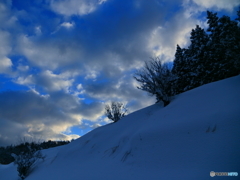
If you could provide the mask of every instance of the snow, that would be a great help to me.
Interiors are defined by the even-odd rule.
[[[150,179],[153,180],[166,179],[203,180],[211,179],[210,175],[210,171],[221,172],[236,172],[240,173],[240,143],[239,139],[240,135],[240,76],[230,78],[205,85],[176,96],[168,106],[163,107],[161,103],[150,106],[130,114],[116,123],[109,124],[94,130],[67,145],[49,149],[42,151],[46,156],[45,160],[38,163],[26,180],[76,180],[80,179],[89,180],[97,180],[101,179],[108,180],[146,180]],[[16,166],[12,164],[0,166],[0,180],[17,180]],[[239,177],[221,177],[221,179],[239,179]]]

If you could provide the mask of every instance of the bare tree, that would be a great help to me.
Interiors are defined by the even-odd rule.
[[[125,116],[128,110],[127,109],[123,103],[119,102],[111,102],[110,106],[108,103],[105,107],[105,115],[110,119],[115,122],[119,121],[121,118]]]
[[[173,77],[170,69],[167,65],[162,63],[158,58],[154,59],[149,60],[151,61],[145,62],[145,67],[136,72],[134,77],[141,85],[137,88],[156,96],[157,102],[162,101],[163,101],[165,107],[166,106],[170,103],[170,97],[172,94],[172,90],[171,86],[173,81]]]
[[[14,159],[15,159],[14,163],[17,164],[17,169],[19,177],[23,180],[27,177],[32,170],[34,165],[36,164],[39,159],[40,159],[44,160],[45,156],[43,155],[42,154],[40,150],[37,150],[37,148],[33,148],[29,145],[28,147],[27,145],[27,150],[23,152],[22,152],[18,155],[17,155],[13,153],[11,154]]]

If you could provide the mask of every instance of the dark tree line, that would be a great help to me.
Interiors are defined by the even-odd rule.
[[[17,155],[20,155],[21,153],[29,151],[29,147],[32,149],[40,150],[42,149],[46,149],[63,145],[70,143],[69,141],[54,141],[48,140],[50,141],[40,143],[30,142],[32,143],[26,142],[22,143],[18,145],[13,146],[13,145],[5,147],[0,147],[0,163],[3,164],[8,164],[14,161],[14,159],[11,154],[13,153]]]
[[[145,63],[145,67],[136,73],[134,78],[141,84],[138,88],[156,96],[157,102],[162,101],[165,107],[170,101],[170,97],[208,83],[231,77],[240,74],[240,7],[237,13],[237,17],[235,20],[231,20],[229,16],[223,16],[219,18],[216,13],[207,11],[208,28],[206,30],[197,25],[195,29],[192,29],[190,38],[191,42],[187,48],[181,48],[178,44],[176,50],[175,57],[172,68],[161,62],[158,58]]]

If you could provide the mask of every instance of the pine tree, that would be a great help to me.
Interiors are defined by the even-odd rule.
[[[205,57],[205,53],[207,50],[207,44],[209,40],[209,38],[207,34],[204,29],[202,29],[198,24],[195,29],[192,30],[190,38],[191,39],[191,43],[187,50],[187,62],[189,63],[188,65],[191,70],[189,74],[190,81],[188,86],[187,88],[188,90],[199,86],[203,84],[204,84],[204,77],[207,73],[208,72],[206,68],[205,69],[206,62]]]
[[[236,20],[238,28],[237,26],[236,38],[237,37],[236,41],[240,43],[240,7],[239,5],[239,10],[237,12],[237,16]],[[239,58],[236,60],[235,65],[239,73],[240,73],[240,55],[238,53],[238,56]],[[240,46],[238,43],[238,48]]]
[[[210,25],[209,26],[207,30],[207,31],[212,33],[213,36],[216,31],[216,29],[218,25],[218,20],[219,18],[217,17],[217,13],[212,13],[214,12],[207,11],[207,17],[208,21],[206,22]]]
[[[213,13],[207,10],[207,17],[209,26],[207,32],[199,26],[197,25],[195,29],[192,30],[190,38],[191,43],[187,49],[181,48],[178,44],[176,49],[175,58],[173,64],[172,74],[176,76],[175,81],[174,79],[175,84],[174,88],[175,94],[178,94],[202,85],[208,83],[237,75],[240,73],[240,27],[238,26],[236,21],[231,21],[228,16],[224,16],[220,18],[217,17],[217,13]],[[238,11],[238,16],[240,16],[240,11]]]
[[[217,75],[219,71],[220,68],[218,60],[219,60],[219,51],[221,51],[220,45],[220,41],[219,36],[220,38],[220,32],[218,24],[219,18],[217,17],[217,13],[212,13],[214,12],[207,11],[207,17],[208,21],[207,22],[209,26],[207,30],[208,33],[209,31],[209,40],[207,44],[207,51],[205,55],[207,63],[205,68],[206,68],[208,73],[206,77],[205,75],[205,83],[207,83],[215,81],[218,79]]]
[[[189,76],[191,71],[189,66],[189,62],[188,53],[187,49],[182,48],[178,45],[177,44],[177,49],[175,54],[175,58],[173,64],[172,74],[173,74],[175,78],[174,81],[174,94],[178,94],[182,92],[186,91],[186,89],[189,84],[190,80],[190,76]]]
[[[221,78],[225,78],[237,75],[239,73],[237,68],[236,70],[235,62],[239,60],[240,52],[240,41],[239,32],[238,34],[239,29],[237,25],[237,22],[233,21],[232,22],[228,16],[223,16],[223,17],[219,19],[219,28],[221,32],[220,37],[220,46],[221,50],[220,54],[222,59],[221,60],[221,70],[220,74]]]
[[[239,9],[237,12],[237,16],[239,16],[234,20],[238,21],[239,24],[240,22],[240,6]]]
[[[180,71],[183,65],[183,50],[177,43],[177,48],[176,50],[175,57],[173,65],[172,73],[173,71],[173,73],[179,75],[177,74],[181,72]]]
[[[238,66],[240,49],[239,28],[236,21],[231,21],[229,17],[225,16],[218,18],[216,13],[208,12],[208,22],[209,26],[208,30],[210,39],[208,44],[207,58],[208,64],[209,64],[207,68],[210,73],[208,76],[210,77],[209,82],[215,81],[229,77],[239,74],[239,70]]]

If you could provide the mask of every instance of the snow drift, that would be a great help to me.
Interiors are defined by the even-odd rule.
[[[141,180],[178,179],[193,180],[211,179],[210,175],[210,171],[221,172],[236,172],[240,173],[240,143],[239,139],[240,135],[240,76],[236,76],[228,79],[208,84],[176,96],[168,106],[164,107],[159,103],[140,110],[128,115],[119,121],[96,129],[67,145],[42,151],[46,156],[45,161],[41,162],[35,167],[33,171],[26,179],[29,180],[77,180],[81,179],[86,180],[97,180],[101,179],[108,180],[132,180],[136,179]],[[0,174],[1,180],[17,179],[17,172],[12,170],[15,166],[13,164],[6,166],[0,165]],[[225,178],[229,179],[229,177],[222,177],[221,179]]]

